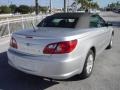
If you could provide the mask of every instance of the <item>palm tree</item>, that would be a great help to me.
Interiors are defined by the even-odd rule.
[[[80,7],[84,8],[88,8],[89,6],[89,0],[77,0],[77,3],[81,3],[82,6]]]
[[[97,8],[98,10],[99,6],[97,2],[96,2],[94,3],[93,4],[94,8]]]
[[[92,0],[87,0],[88,4],[88,8],[91,8],[92,4]]]
[[[94,0],[77,0],[77,3],[81,3],[83,9],[84,8],[88,8],[86,9],[91,8],[98,8],[99,7],[97,3],[91,2]]]

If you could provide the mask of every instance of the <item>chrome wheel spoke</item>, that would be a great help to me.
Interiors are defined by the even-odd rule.
[[[89,55],[87,63],[87,65],[86,69],[88,74],[91,73],[93,66],[93,59],[94,61],[93,55]]]

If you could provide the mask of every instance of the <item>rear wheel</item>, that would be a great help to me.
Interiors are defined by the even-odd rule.
[[[92,72],[94,64],[95,56],[94,52],[91,50],[90,50],[87,55],[85,63],[83,69],[82,73],[79,75],[83,77],[81,78],[86,78],[90,76]]]

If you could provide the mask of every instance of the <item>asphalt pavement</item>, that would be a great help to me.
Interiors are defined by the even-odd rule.
[[[113,24],[113,26],[119,26],[120,28],[120,14],[109,11],[110,12],[102,12],[101,11],[100,16],[102,16],[104,20]]]

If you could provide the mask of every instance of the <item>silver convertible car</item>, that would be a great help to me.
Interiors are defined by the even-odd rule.
[[[8,63],[13,67],[19,70],[29,74],[56,79],[66,79],[71,77],[75,75],[85,78],[89,77],[91,75],[93,68],[95,59],[105,48],[110,49],[112,46],[112,40],[114,33],[113,29],[110,24],[104,21],[100,16],[96,14],[82,13],[58,13],[53,15],[49,16],[44,19],[38,24],[36,28],[29,30],[23,30],[13,33],[11,39],[10,43],[10,47],[7,53],[8,55]]]

